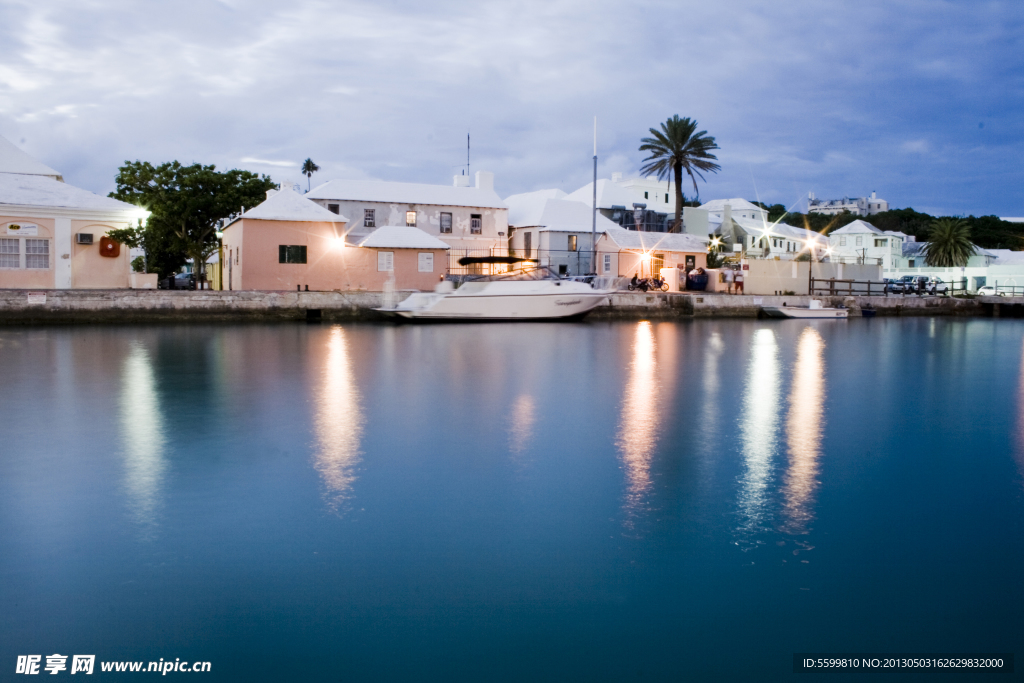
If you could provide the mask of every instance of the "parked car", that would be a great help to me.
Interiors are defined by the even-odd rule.
[[[921,278],[919,285],[919,291],[934,295],[943,295],[948,294],[949,288],[947,284],[937,277],[932,276],[932,277]]]
[[[989,285],[985,285],[978,289],[977,294],[979,296],[1007,296],[1006,292],[999,291],[993,286]]]
[[[902,293],[904,290],[904,284],[901,280],[889,278],[884,278],[885,291],[889,293]]]
[[[918,289],[918,276],[906,275],[900,278],[898,282],[901,282],[903,287],[901,291],[906,294],[910,294],[917,293]]]
[[[196,289],[196,278],[194,273],[179,273],[158,281],[158,289]]]

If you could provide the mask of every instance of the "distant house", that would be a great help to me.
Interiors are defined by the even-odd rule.
[[[450,247],[451,264],[444,264],[451,271],[460,271],[456,261],[462,256],[471,255],[482,256],[505,252],[508,227],[507,208],[494,190],[494,173],[480,171],[475,174],[475,186],[469,186],[469,176],[455,176],[452,186],[366,180],[332,180],[313,189],[304,196],[333,214],[349,216],[348,227],[355,241],[382,226],[401,226],[414,227],[440,240]]]
[[[549,266],[563,274],[576,275],[594,272],[591,262],[593,256],[592,235],[594,220],[592,208],[584,203],[567,199],[565,193],[558,190],[544,190],[507,197],[504,201],[509,208],[510,254],[521,257],[537,259],[541,265]],[[596,233],[601,236],[607,229],[619,227],[600,213],[596,217]]]
[[[821,259],[824,255],[826,240],[816,232],[779,222],[768,222],[766,210],[743,199],[734,198],[726,200],[713,200],[698,208],[685,208],[684,213],[684,229],[686,233],[700,237],[710,234],[719,237],[727,254],[737,254],[746,258],[782,260],[792,260],[813,250],[815,257]],[[738,206],[738,211],[733,212],[733,202]]]
[[[904,243],[912,239],[903,233],[894,231],[883,231],[861,220],[857,220],[828,234],[831,261],[863,263],[874,261],[882,265],[884,269],[891,269],[900,267],[902,263]]]
[[[59,172],[42,164],[0,136],[0,288],[63,289],[93,289],[128,288],[131,283],[129,250],[105,236],[112,229],[125,228],[149,217],[149,211],[66,184]]]
[[[620,181],[600,179],[597,182],[597,206],[599,213],[614,224],[626,229],[650,232],[667,232],[671,227],[671,217],[665,204],[654,207],[646,200],[639,197],[636,190]],[[564,197],[565,199],[582,203],[589,207],[594,205],[594,183],[591,182]],[[674,203],[671,211],[674,215]]]
[[[852,198],[846,197],[842,199],[830,200],[821,200],[816,198],[814,193],[808,193],[808,213],[818,213],[828,215],[836,215],[848,212],[862,216],[873,215],[890,210],[887,200],[877,198],[876,192],[872,191],[870,198]]]
[[[386,282],[393,279],[395,289],[431,290],[446,271],[448,245],[418,228],[407,226],[381,226],[357,234],[347,228],[348,217],[326,209],[296,192],[285,183],[280,191],[269,190],[267,200],[241,215],[224,228],[223,247],[224,259],[224,290],[303,290],[320,291],[341,290],[384,291]]]

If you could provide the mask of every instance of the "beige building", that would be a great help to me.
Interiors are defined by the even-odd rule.
[[[147,218],[149,211],[66,184],[59,172],[34,159],[0,136],[0,289],[96,289],[127,288],[132,285],[128,249],[106,237],[108,230],[127,227]]]

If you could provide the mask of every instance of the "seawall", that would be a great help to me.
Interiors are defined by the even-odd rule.
[[[0,290],[0,324],[179,322],[196,322],[342,320],[381,320],[385,317],[373,309],[383,304],[383,294],[378,292],[306,292],[139,290]],[[759,317],[762,306],[808,306],[809,296],[770,296],[685,293],[661,293],[619,292],[611,296],[611,305],[598,307],[589,316],[595,319],[616,319],[718,317]],[[846,305],[854,316],[860,315],[860,308],[870,304],[880,316],[1024,316],[1024,299],[968,299],[941,297],[891,296],[867,297],[817,297],[826,306]]]

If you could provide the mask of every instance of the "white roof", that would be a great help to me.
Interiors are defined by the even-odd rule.
[[[33,158],[0,135],[0,173],[7,173],[48,176],[56,180],[62,180],[60,173]]]
[[[344,180],[336,179],[314,188],[305,196],[311,199],[409,204],[418,204],[501,209],[506,208],[502,200],[493,190],[474,187],[462,187],[369,180]]]
[[[416,227],[406,226],[382,226],[372,232],[357,244],[361,247],[384,248],[431,249],[449,249],[448,244]]]
[[[633,192],[607,179],[598,179],[597,184],[597,208],[608,209],[614,206],[622,206],[629,210],[633,210],[633,203],[647,203],[638,198]],[[580,202],[589,207],[593,207],[593,183],[591,182],[566,196],[565,199]]]
[[[314,202],[286,187],[276,192],[260,204],[246,212],[239,217],[245,219],[291,221],[342,222],[348,222],[347,217],[331,212]]]
[[[1014,251],[1006,249],[990,249],[985,250],[996,259],[992,265],[1020,265],[1024,264],[1024,251]]]
[[[857,234],[861,234],[868,233],[881,235],[885,233],[874,226],[861,220],[855,220],[849,224],[836,230],[831,231],[828,235]]]
[[[567,193],[557,189],[547,189],[513,195],[505,198],[504,202],[508,208],[508,224],[514,227],[533,226],[542,225],[541,218],[547,199],[563,199]]]
[[[16,205],[38,207],[75,209],[110,212],[131,212],[141,217],[149,214],[144,209],[112,198],[100,196],[86,190],[72,186],[48,176],[10,173],[0,173],[0,205]]]
[[[534,193],[510,197],[509,222],[512,227],[540,227],[540,231],[578,233],[591,232],[595,227],[593,208],[578,201],[545,198]],[[599,213],[596,216],[596,231],[603,233],[608,228],[618,227],[615,223]],[[521,221],[517,223],[512,223],[513,216]]]
[[[766,211],[761,207],[741,198],[733,198],[731,199],[722,199],[712,200],[701,205],[699,208],[704,209],[710,212],[722,212],[726,204],[730,205],[731,212],[742,211]]]
[[[606,234],[621,248],[643,250],[647,251],[656,250],[688,252],[705,252],[707,248],[707,240],[690,234],[682,233],[671,233],[651,232],[627,230],[617,226],[606,229]]]

